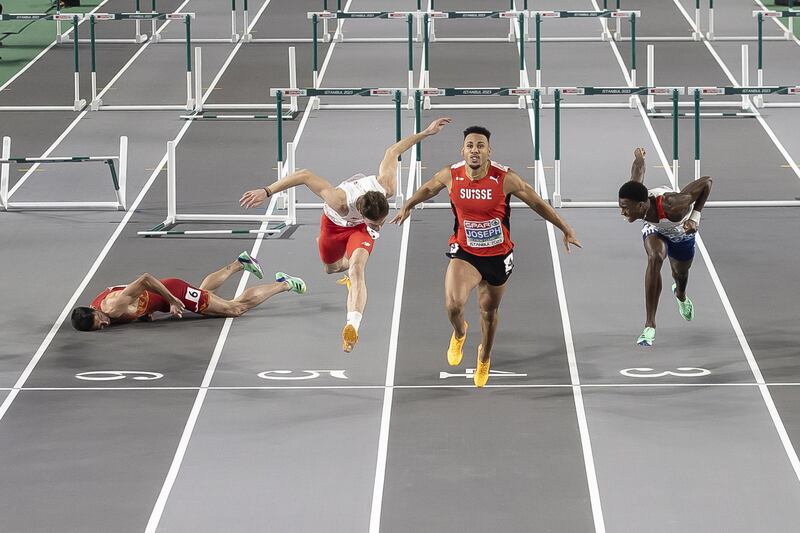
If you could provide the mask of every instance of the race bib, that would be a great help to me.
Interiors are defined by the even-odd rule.
[[[487,221],[472,221],[464,220],[463,225],[468,246],[476,248],[486,248],[498,245],[504,243],[504,237],[500,220],[495,218]]]
[[[191,287],[187,287],[184,299],[195,303],[195,307],[194,311],[196,312],[199,307],[200,296],[201,294],[200,290]]]

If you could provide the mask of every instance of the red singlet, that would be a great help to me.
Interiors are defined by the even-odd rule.
[[[207,291],[192,287],[185,281],[175,278],[166,278],[159,281],[175,296],[182,301],[187,310],[200,314],[204,312],[208,304],[209,296]],[[157,312],[169,312],[170,307],[167,301],[155,292],[145,291],[139,298],[135,316],[124,316],[118,318],[131,320]],[[124,290],[127,286],[118,286],[108,287],[93,300],[90,307],[94,309],[101,309],[101,303],[111,293]]]
[[[510,217],[511,213],[510,196],[503,193],[503,182],[509,168],[491,161],[487,175],[474,181],[468,177],[466,171],[466,163],[462,161],[451,166],[452,182],[450,192],[451,207],[455,216],[454,232],[449,241],[450,245],[456,244],[469,253],[478,256],[494,256],[505,255],[513,249],[513,243],[510,238]]]

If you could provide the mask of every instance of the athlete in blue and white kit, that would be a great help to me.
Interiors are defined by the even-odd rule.
[[[645,250],[648,258],[645,280],[646,318],[644,330],[636,342],[641,346],[652,346],[655,339],[655,316],[662,287],[661,268],[665,258],[669,257],[674,282],[672,290],[678,302],[679,311],[684,320],[691,321],[694,317],[694,306],[686,294],[688,275],[695,253],[695,234],[698,229],[702,209],[710,194],[712,179],[706,176],[692,182],[677,193],[668,187],[660,187],[648,190],[643,183],[645,171],[645,149],[637,148],[634,152],[635,157],[631,172],[631,179],[619,189],[619,205],[622,216],[631,222],[641,219],[645,222],[642,230]]]

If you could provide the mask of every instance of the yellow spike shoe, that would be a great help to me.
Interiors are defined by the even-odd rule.
[[[350,353],[353,349],[358,340],[358,333],[354,326],[348,323],[342,330],[342,348],[345,353]]]
[[[447,353],[447,359],[450,366],[457,366],[460,364],[463,357],[463,348],[466,338],[466,333],[468,329],[468,323],[464,321],[465,335],[459,339],[455,336],[455,332],[452,333]]]
[[[474,383],[476,387],[481,388],[487,384],[489,377],[490,364],[490,360],[487,360],[485,363],[481,362],[482,349],[482,345],[479,345],[478,349],[478,353],[477,366],[473,378]]]
[[[347,290],[349,291],[351,287],[351,283],[350,278],[346,275],[344,275],[344,276],[336,281],[337,284],[346,286]]]

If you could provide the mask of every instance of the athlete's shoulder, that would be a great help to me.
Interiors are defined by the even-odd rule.
[[[462,160],[462,161],[453,164],[449,167],[453,170],[455,170],[457,169],[465,166],[466,162]]]
[[[506,173],[510,171],[510,167],[507,166],[499,163],[495,161],[490,161],[491,166],[494,168]]]

